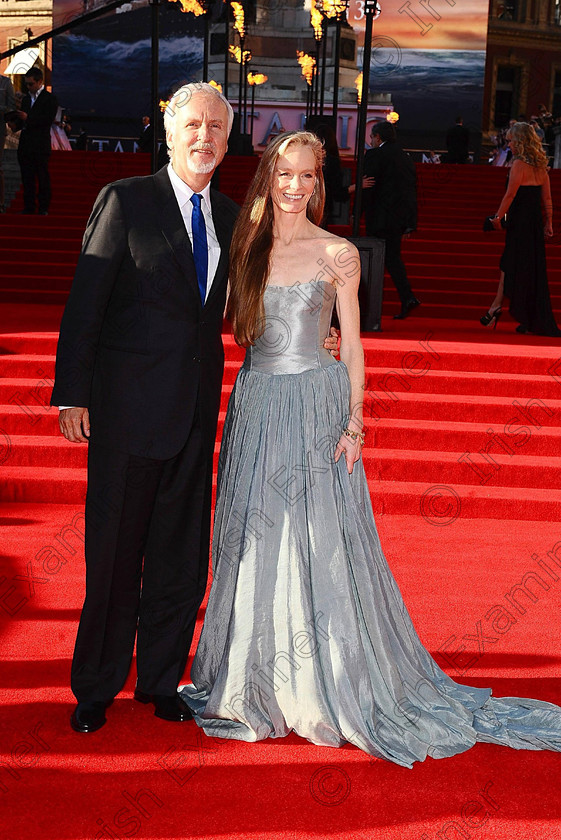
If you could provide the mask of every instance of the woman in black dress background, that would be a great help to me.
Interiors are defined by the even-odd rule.
[[[519,324],[516,331],[520,333],[530,332],[542,335],[561,336],[552,311],[548,285],[544,237],[552,237],[552,204],[550,184],[547,168],[548,161],[537,135],[531,125],[519,122],[513,125],[507,135],[513,155],[513,163],[510,171],[507,188],[493,222],[495,228],[500,229],[501,220],[506,214],[507,222],[505,247],[500,263],[501,275],[496,297],[488,312],[480,319],[483,326],[496,325],[502,312],[503,295],[510,299],[509,312]]]

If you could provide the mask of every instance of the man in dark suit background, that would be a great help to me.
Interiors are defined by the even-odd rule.
[[[105,711],[126,681],[137,637],[137,687],[134,699],[154,705],[156,715],[167,720],[188,721],[191,712],[177,693],[207,581],[213,458],[224,361],[221,331],[226,294],[229,244],[238,208],[233,201],[210,188],[211,177],[224,156],[233,113],[224,96],[208,84],[199,83],[183,86],[170,101],[164,118],[171,163],[152,176],[125,179],[106,186],[98,196],[89,220],[71,291],[61,325],[52,403],[59,406],[61,431],[71,442],[89,441],[86,511],[86,593],[72,665],[72,688],[78,702],[70,723],[77,732],[93,732],[106,722]]]
[[[404,152],[397,142],[395,129],[391,123],[385,121],[373,125],[370,136],[373,147],[366,152],[364,162],[364,175],[375,179],[374,186],[364,191],[364,210],[367,236],[385,239],[385,266],[395,285],[401,301],[401,311],[393,318],[404,319],[412,309],[420,305],[420,301],[414,296],[407,277],[406,268],[401,257],[401,240],[417,227],[416,175],[415,167],[409,155]]]
[[[153,140],[153,130],[149,116],[143,116],[142,121],[143,129],[137,141],[137,144],[140,152],[145,153],[151,153]]]
[[[33,66],[25,75],[25,83],[28,93],[23,97],[21,108],[18,112],[18,116],[23,122],[18,149],[18,159],[21,173],[24,197],[24,214],[34,214],[36,207],[36,185],[37,187],[38,215],[48,215],[51,198],[51,188],[48,166],[51,149],[50,129],[56,115],[58,106],[56,97],[44,89],[42,70]]]
[[[3,155],[6,136],[6,115],[14,111],[15,105],[15,95],[13,86],[11,80],[0,74],[0,213],[5,212],[5,207],[4,203],[5,199],[4,183],[3,160]]]
[[[448,151],[446,162],[451,163],[464,164],[468,162],[469,156],[469,140],[470,138],[469,131],[463,124],[463,118],[458,115],[454,126],[448,130],[446,138],[446,143]]]

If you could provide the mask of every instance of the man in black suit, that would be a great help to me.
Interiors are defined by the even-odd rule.
[[[458,115],[454,126],[448,130],[446,138],[446,143],[448,151],[446,162],[451,163],[464,164],[468,162],[469,156],[469,131],[463,124],[463,118]]]
[[[366,152],[364,162],[364,175],[375,179],[374,186],[364,191],[364,209],[367,236],[385,239],[385,266],[395,285],[401,301],[401,310],[393,318],[404,319],[412,309],[420,305],[420,301],[413,294],[401,255],[401,238],[417,228],[416,174],[415,166],[408,154],[403,151],[397,142],[395,130],[391,123],[385,121],[375,124],[372,128],[370,137],[373,147]]]
[[[13,86],[11,80],[0,74],[0,213],[3,213],[5,209],[4,200],[5,202],[4,180],[3,165],[3,155],[6,136],[6,115],[14,111],[15,105],[15,95]]]
[[[137,141],[139,151],[145,153],[151,153],[153,140],[153,130],[151,124],[150,116],[143,116],[142,121],[143,129]]]
[[[47,215],[51,198],[51,188],[48,166],[51,149],[50,129],[56,115],[58,106],[56,97],[44,89],[42,70],[34,66],[25,75],[25,83],[28,93],[23,97],[21,108],[18,112],[18,116],[23,122],[18,149],[18,159],[22,179],[24,198],[24,214],[34,214],[36,206],[36,184],[37,186],[38,215]]]
[[[100,192],[88,222],[71,292],[61,324],[52,404],[59,406],[61,431],[71,442],[89,441],[86,511],[86,593],[72,665],[72,688],[78,702],[70,723],[77,732],[93,732],[106,722],[105,710],[125,684],[137,638],[137,687],[134,699],[154,705],[157,717],[180,722],[192,718],[189,709],[177,693],[207,582],[213,457],[224,361],[221,331],[226,294],[229,244],[238,208],[233,201],[210,188],[211,177],[226,151],[233,115],[227,100],[209,84],[184,85],[171,99],[164,118],[171,163],[152,176],[129,178],[108,185]]]

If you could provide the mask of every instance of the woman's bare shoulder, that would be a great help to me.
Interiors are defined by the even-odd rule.
[[[358,250],[355,245],[348,240],[323,229],[318,229],[318,234],[315,238],[315,244],[325,252],[329,256],[333,257],[342,251],[349,253],[358,258],[359,254]]]

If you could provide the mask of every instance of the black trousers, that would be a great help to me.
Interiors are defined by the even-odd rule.
[[[383,237],[386,243],[385,252],[385,266],[395,285],[402,304],[406,303],[413,297],[413,293],[407,277],[406,268],[401,256],[401,233],[390,233]]]
[[[212,473],[212,452],[202,446],[201,431],[198,426],[192,430],[182,451],[174,458],[164,461],[128,455],[90,442],[86,507],[86,595],[79,626],[72,666],[71,688],[79,702],[109,701],[121,690],[128,676],[136,637],[137,641],[137,686],[146,693],[173,695],[183,674],[192,640],[197,613],[205,593],[208,571]]]
[[[38,212],[48,211],[51,199],[51,186],[48,165],[50,156],[44,154],[32,155],[28,152],[20,153],[18,149],[18,160],[20,167],[22,181],[24,202],[24,210],[28,212],[35,212],[36,206],[36,190],[37,194]]]

